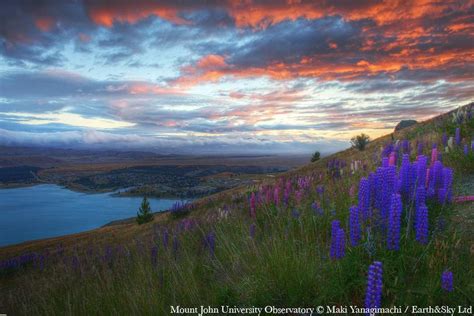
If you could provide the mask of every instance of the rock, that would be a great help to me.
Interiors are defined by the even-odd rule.
[[[402,120],[396,125],[395,130],[396,131],[398,131],[411,126],[418,123],[416,120]]]

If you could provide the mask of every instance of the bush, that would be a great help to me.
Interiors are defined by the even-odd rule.
[[[320,158],[320,152],[318,151],[316,151],[313,155],[311,159],[311,162],[314,162],[319,160]]]
[[[351,144],[353,148],[357,148],[359,151],[363,151],[368,143],[370,142],[370,137],[367,135],[363,133],[361,134],[356,136],[351,139]]]
[[[146,197],[144,197],[138,212],[137,211],[137,216],[136,220],[139,225],[152,221],[154,216],[151,210],[150,205]]]

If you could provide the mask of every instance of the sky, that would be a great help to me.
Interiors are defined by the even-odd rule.
[[[474,83],[474,1],[431,0],[407,1],[330,0],[320,1],[289,0],[255,1],[157,1],[53,0],[43,1],[3,0],[0,6],[0,145],[26,145],[95,148],[135,149],[171,153],[286,153],[333,152],[347,147],[352,136],[363,132],[374,138],[391,132],[401,119],[423,120],[473,101]]]

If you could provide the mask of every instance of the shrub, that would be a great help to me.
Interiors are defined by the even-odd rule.
[[[136,220],[139,225],[149,222],[153,220],[153,214],[151,210],[150,205],[147,198],[145,197],[144,197],[138,212],[137,211],[137,216]]]
[[[316,151],[313,155],[311,159],[311,162],[314,162],[319,160],[320,158],[320,152],[318,151]]]
[[[353,148],[357,148],[359,151],[363,151],[370,140],[370,137],[367,135],[363,133],[361,134],[356,136],[351,139],[351,144]]]

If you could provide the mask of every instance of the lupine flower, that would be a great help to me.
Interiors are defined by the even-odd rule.
[[[353,205],[350,209],[349,220],[350,233],[350,237],[351,245],[353,246],[357,246],[360,240],[361,236],[361,235],[360,212],[358,207]]]
[[[437,148],[433,148],[432,151],[431,160],[431,164],[435,164],[433,163],[438,160],[438,152]]]
[[[252,192],[250,198],[250,216],[255,219],[256,217],[256,197],[254,192]]]
[[[402,149],[404,154],[409,154],[410,152],[410,143],[407,139],[403,140],[402,145]]]
[[[168,230],[165,228],[162,235],[162,240],[163,246],[166,250],[168,246],[169,236]]]
[[[447,168],[443,168],[442,177],[442,187],[445,191],[445,197],[444,201],[447,202],[451,202],[452,196],[452,189],[453,173],[453,169],[451,168],[445,167]]]
[[[469,151],[468,145],[466,143],[464,146],[464,155],[468,155]]]
[[[391,152],[389,156],[389,166],[395,166],[396,164],[396,154],[395,152]]]
[[[354,197],[355,193],[355,188],[353,184],[350,188],[349,193],[350,197]]]
[[[410,186],[410,160],[408,154],[404,154],[402,158],[402,161],[399,173],[400,175],[400,192],[406,197],[408,197],[411,189]]]
[[[359,185],[358,202],[358,208],[360,212],[360,214],[363,219],[367,219],[370,215],[369,212],[370,204],[370,200],[371,196],[369,179],[365,178],[361,178]]]
[[[451,150],[454,146],[454,139],[451,135],[451,137],[449,137],[448,142],[448,146]]]
[[[250,236],[253,240],[254,239],[256,230],[256,226],[255,223],[253,223],[250,225],[249,234],[250,232]]]
[[[273,199],[274,197],[274,202],[275,206],[277,206],[278,207],[280,203],[280,190],[279,186],[277,186],[274,188]]]
[[[454,201],[457,203],[465,202],[474,201],[474,195],[470,195],[472,196],[458,196],[454,198]]]
[[[426,244],[428,240],[428,209],[425,205],[421,205],[417,208],[416,213],[416,226],[415,224],[416,239],[419,243],[424,244]]]
[[[313,212],[316,215],[323,215],[323,211],[318,202],[316,201],[311,204],[311,205]]]
[[[417,155],[422,155],[423,151],[423,144],[422,142],[418,142],[417,149]]]
[[[366,292],[365,305],[366,308],[381,308],[382,289],[383,285],[382,279],[383,271],[382,266],[382,262],[376,261],[371,265],[369,266],[368,275],[367,288]]]
[[[177,235],[174,235],[173,238],[173,252],[175,256],[176,256],[179,249],[179,240]]]
[[[460,127],[456,128],[455,135],[455,141],[456,145],[460,145],[461,141],[461,139],[460,128],[458,128]]]
[[[446,132],[444,132],[442,136],[442,143],[445,148],[447,146],[447,142],[448,138]]]
[[[296,219],[298,219],[300,217],[300,213],[297,209],[293,209],[291,213],[292,217]]]
[[[344,230],[341,228],[340,223],[337,219],[332,222],[331,240],[330,257],[333,259],[339,259],[343,257],[345,253],[345,237]]]
[[[441,286],[444,290],[448,292],[452,292],[453,290],[453,274],[451,271],[447,270],[443,272],[441,276]]]
[[[298,204],[300,204],[303,197],[303,192],[302,190],[297,190],[295,193],[295,197],[297,205]]]
[[[417,157],[417,176],[416,183],[417,181],[417,186],[421,186],[425,185],[425,180],[427,177],[427,157],[423,155],[421,155]]]
[[[77,256],[73,256],[72,259],[71,263],[72,267],[74,270],[78,270],[80,268],[80,264],[79,259]]]
[[[322,185],[318,185],[316,189],[316,190],[319,195],[323,195],[324,193],[324,186]]]
[[[396,194],[393,194],[391,199],[390,208],[388,227],[387,236],[387,249],[392,250],[399,250],[400,238],[401,215],[402,209],[402,203],[400,195]]]
[[[417,189],[415,203],[415,209],[418,210],[419,208],[420,207],[426,204],[426,191],[424,186],[419,186]]]
[[[215,235],[212,231],[206,235],[205,240],[205,244],[208,249],[211,256],[214,256],[215,250]]]
[[[153,246],[151,250],[151,263],[153,267],[156,267],[157,265],[158,247],[157,246]]]

